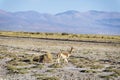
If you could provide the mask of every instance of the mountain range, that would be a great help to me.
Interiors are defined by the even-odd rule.
[[[112,12],[98,11],[92,10],[84,12],[77,11],[73,10],[71,10],[64,12],[58,13],[53,15],[53,14],[46,13],[42,13],[35,11],[25,11],[13,12],[9,12],[2,10],[0,10],[0,30],[15,31],[22,31],[39,32],[61,32],[72,33],[89,34],[105,34],[120,35],[120,12]]]

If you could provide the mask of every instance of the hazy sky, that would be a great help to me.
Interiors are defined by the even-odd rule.
[[[76,10],[82,12],[90,10],[106,11],[110,11],[111,13],[111,11],[120,12],[120,0],[0,0],[0,9],[2,9],[8,11],[14,12],[19,11],[24,11],[33,10],[38,11],[42,13],[53,13],[53,14],[66,11],[69,10]]]

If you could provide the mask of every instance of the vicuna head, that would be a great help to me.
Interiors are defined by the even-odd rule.
[[[72,46],[71,48],[68,52],[70,53],[68,54],[71,54],[74,48]]]

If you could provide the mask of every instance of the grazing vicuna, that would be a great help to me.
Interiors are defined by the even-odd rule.
[[[61,52],[57,54],[57,62],[60,63],[60,59],[64,59],[64,62],[68,63],[68,60],[67,60],[71,54],[73,49],[73,47],[71,47],[71,49],[69,51],[65,52],[61,51]]]

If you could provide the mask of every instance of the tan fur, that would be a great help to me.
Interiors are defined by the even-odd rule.
[[[65,52],[61,51],[61,52],[57,54],[57,62],[60,63],[60,59],[64,59],[65,60],[63,61],[68,63],[67,57],[68,59],[71,54],[73,49],[73,47],[71,47],[70,51]]]

